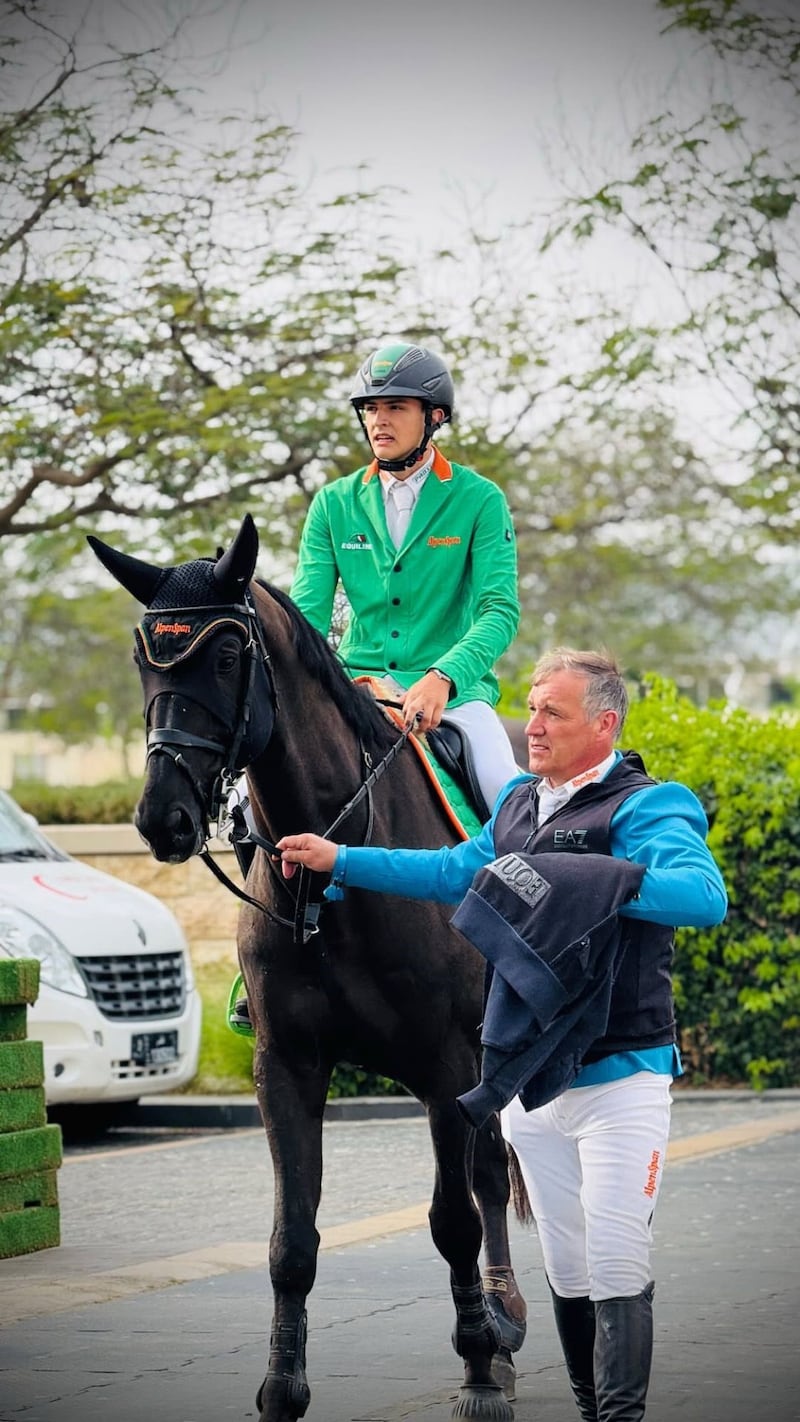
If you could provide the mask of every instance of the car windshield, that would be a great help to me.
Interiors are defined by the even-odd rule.
[[[62,858],[61,854],[48,841],[8,795],[0,790],[0,861],[32,859],[52,860]]]

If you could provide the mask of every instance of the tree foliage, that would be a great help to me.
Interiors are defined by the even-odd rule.
[[[686,376],[721,407],[716,428],[745,476],[735,482],[744,524],[756,529],[759,540],[793,541],[800,521],[800,209],[798,205],[800,178],[797,102],[800,73],[800,24],[794,16],[752,9],[740,0],[658,0],[672,27],[695,33],[714,59],[707,96],[666,105],[635,132],[620,173],[598,175],[592,187],[563,207],[547,232],[545,246],[566,238],[583,245],[609,227],[649,254],[662,274],[669,276],[675,300],[675,319],[661,333],[661,343],[670,349],[675,378]]]
[[[146,52],[82,59],[75,40],[47,23],[45,5],[30,3],[4,6],[9,19],[0,59],[9,91],[31,91],[27,100],[0,113],[0,392],[6,413],[0,428],[0,535],[66,530],[66,546],[75,549],[77,531],[123,520],[171,521],[172,532],[220,535],[244,509],[260,510],[267,539],[291,545],[295,531],[284,515],[302,500],[315,471],[352,467],[357,442],[342,398],[377,309],[391,327],[401,271],[383,231],[380,196],[358,188],[319,206],[286,173],[293,133],[269,117],[203,116],[187,85],[178,92],[179,35]]]
[[[359,173],[350,188],[323,202],[289,175],[295,134],[269,114],[206,114],[185,68],[181,27],[138,52],[62,31],[52,0],[0,0],[4,20],[0,50],[0,530],[5,558],[0,577],[0,685],[6,695],[43,691],[56,634],[93,657],[98,632],[85,578],[107,585],[86,556],[84,535],[92,531],[155,561],[207,556],[231,536],[245,510],[256,517],[262,544],[260,573],[288,587],[304,512],[316,487],[363,462],[366,449],[347,402],[353,371],[371,346],[389,332],[429,341],[448,353],[458,388],[458,419],[443,441],[444,452],[477,468],[506,489],[518,529],[523,620],[518,641],[500,670],[515,674],[553,640],[610,645],[630,669],[656,667],[687,681],[710,668],[720,680],[774,594],[773,576],[759,556],[764,532],[754,510],[680,430],[665,395],[675,363],[659,329],[638,324],[601,294],[508,280],[524,269],[513,242],[467,223],[459,249],[434,256],[424,281],[402,264],[391,239],[387,197]],[[632,193],[654,218],[682,174],[677,151],[646,179],[613,184],[561,221],[578,229],[604,218],[620,223]],[[135,696],[97,684],[96,699],[124,714]],[[76,696],[64,724],[98,723],[88,693],[83,714]],[[116,611],[108,623],[107,665],[120,665]],[[685,320],[680,338],[707,341],[708,329]],[[756,342],[757,316],[750,312],[746,339]],[[537,257],[526,230],[527,261]]]

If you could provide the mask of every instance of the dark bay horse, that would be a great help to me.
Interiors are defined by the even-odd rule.
[[[477,953],[449,924],[449,909],[432,903],[352,891],[339,903],[323,903],[324,877],[304,874],[286,882],[269,853],[260,848],[248,874],[238,936],[239,959],[256,1034],[253,1077],[274,1163],[275,1201],[269,1257],[274,1303],[268,1370],[257,1397],[260,1422],[292,1422],[305,1413],[311,1397],[305,1373],[306,1301],[315,1279],[319,1238],[315,1225],[322,1180],[322,1120],[332,1070],[339,1061],[354,1063],[403,1083],[426,1106],[435,1157],[435,1185],[429,1218],[433,1241],[449,1266],[456,1318],[451,1342],[464,1362],[464,1381],[452,1415],[506,1422],[514,1416],[497,1378],[501,1358],[508,1392],[514,1375],[509,1353],[524,1337],[524,1307],[510,1267],[506,1215],[510,1189],[506,1149],[496,1125],[475,1136],[459,1113],[454,1099],[477,1082],[483,965]],[[158,860],[177,864],[204,850],[223,788],[245,767],[258,834],[273,844],[286,832],[326,831],[398,740],[398,732],[368,693],[349,680],[329,647],[282,592],[253,580],[258,548],[257,529],[248,515],[230,547],[216,557],[161,569],[89,539],[107,570],[147,608],[136,633],[136,658],[144,690],[149,759],[135,823]],[[405,747],[339,826],[334,837],[345,843],[437,847],[456,838],[412,749]],[[478,1262],[482,1241],[485,1255],[485,1293]]]

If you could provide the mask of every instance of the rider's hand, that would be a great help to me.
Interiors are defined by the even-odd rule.
[[[423,733],[438,726],[447,703],[452,684],[443,680],[431,670],[406,691],[402,706],[402,710],[406,725],[413,724],[417,716],[422,713],[414,728],[419,732]]]
[[[290,835],[282,837],[275,846],[281,853],[283,877],[290,878],[296,871],[296,866],[301,865],[318,872],[331,872],[334,866],[339,845],[310,832],[298,835]]]

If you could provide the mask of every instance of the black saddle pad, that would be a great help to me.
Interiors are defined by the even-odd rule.
[[[458,784],[471,801],[480,820],[483,824],[490,818],[491,810],[487,805],[477,779],[470,745],[466,737],[455,723],[443,719],[437,729],[426,732],[426,739],[436,759]]]

